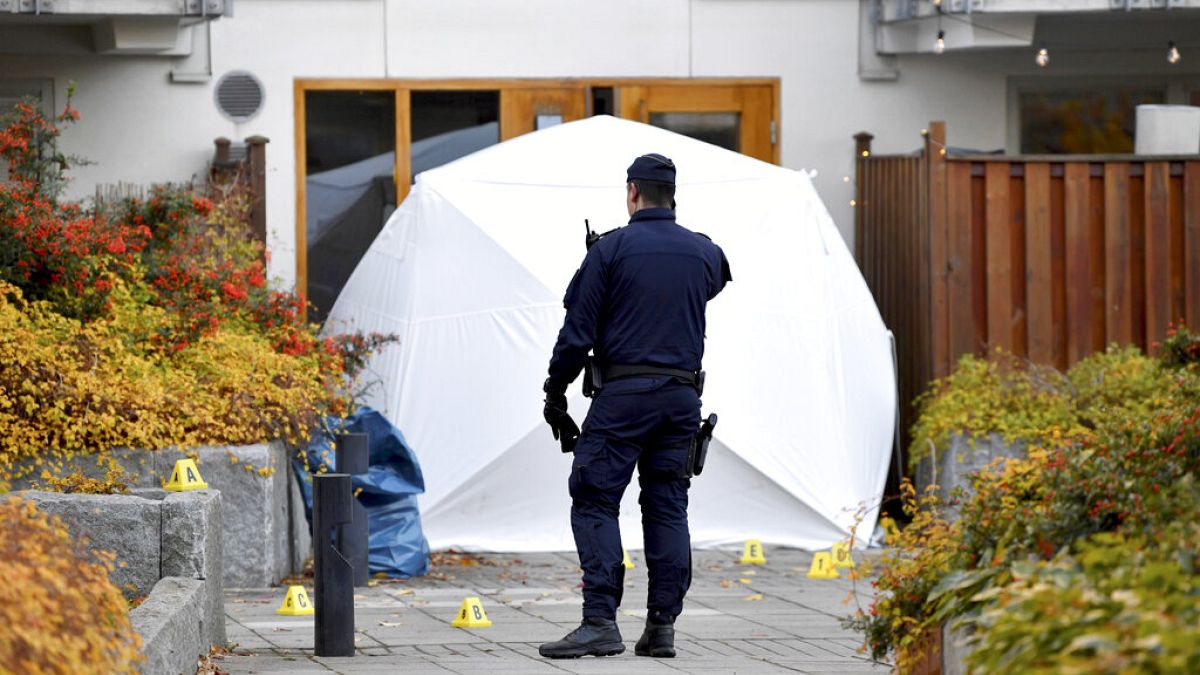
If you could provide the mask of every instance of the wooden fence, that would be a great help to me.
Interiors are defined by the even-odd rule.
[[[209,181],[218,184],[234,182],[243,182],[250,189],[251,200],[249,216],[252,234],[259,241],[265,244],[267,240],[266,211],[265,205],[266,187],[266,146],[269,141],[265,136],[248,136],[241,145],[235,146],[230,139],[221,137],[214,140],[215,150],[210,166]]]
[[[924,148],[913,155],[877,156],[870,153],[870,134],[856,135],[856,257],[887,325],[896,333],[902,401],[901,423],[906,431],[914,420],[910,402],[932,379],[949,374],[960,355],[984,354],[999,346],[1021,357],[1063,369],[1111,343],[1132,344],[1151,351],[1173,321],[1200,328],[1200,156],[1062,156],[956,155],[947,151],[944,123],[934,122],[924,134]]]

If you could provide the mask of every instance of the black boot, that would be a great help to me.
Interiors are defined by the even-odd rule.
[[[539,649],[539,654],[544,657],[553,658],[577,658],[588,655],[599,656],[610,656],[624,653],[625,647],[615,620],[598,617],[586,617],[580,626],[559,641],[542,644]]]
[[[640,656],[649,656],[659,658],[673,658],[676,654],[674,647],[674,626],[670,624],[657,624],[647,621],[644,632],[635,645],[635,655]]]

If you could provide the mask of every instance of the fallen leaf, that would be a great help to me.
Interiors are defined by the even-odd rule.
[[[404,625],[403,622],[379,621],[378,625],[382,627],[399,627]]]
[[[744,574],[748,576],[754,576],[758,573],[757,572],[756,570],[747,570],[743,572],[745,573]]]
[[[760,593],[756,593],[745,597],[744,600],[747,601],[759,601],[763,600],[764,596]]]
[[[720,582],[720,587],[724,588],[728,588],[732,585],[731,584],[730,580],[726,579],[722,579]]]
[[[743,584],[751,584],[752,580],[748,578],[739,578],[739,582]]]

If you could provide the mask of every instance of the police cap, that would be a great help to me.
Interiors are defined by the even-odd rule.
[[[669,158],[656,153],[649,153],[636,158],[627,170],[627,181],[641,180],[675,185],[676,170],[675,166]]]

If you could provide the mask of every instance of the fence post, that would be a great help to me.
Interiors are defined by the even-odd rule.
[[[931,121],[925,138],[925,156],[928,175],[928,220],[924,228],[921,273],[921,289],[928,289],[928,294],[921,294],[927,299],[921,313],[929,331],[929,339],[923,349],[929,349],[925,368],[918,375],[923,382],[950,374],[951,358],[949,353],[947,263],[948,226],[947,217],[946,133],[944,121]]]
[[[864,263],[865,244],[864,239],[864,169],[865,161],[870,155],[871,142],[873,138],[873,134],[863,131],[854,135],[855,147],[854,225],[855,247],[855,257],[861,270]]]
[[[266,243],[265,178],[266,169],[265,152],[265,146],[270,140],[264,136],[256,135],[244,139],[248,147],[247,159],[250,184],[253,195],[253,200],[251,210],[251,225],[254,236],[261,242]]]

